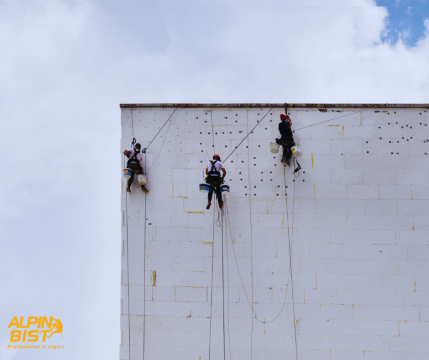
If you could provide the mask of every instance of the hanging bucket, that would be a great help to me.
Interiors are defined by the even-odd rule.
[[[277,154],[279,151],[279,144],[271,142],[270,145],[270,149],[271,153]]]
[[[226,185],[222,185],[221,188],[221,193],[224,195],[228,195],[230,192],[230,186],[225,184]]]
[[[124,177],[126,178],[130,178],[131,176],[131,169],[127,168],[126,167],[123,171],[124,173]]]
[[[295,157],[300,157],[302,154],[301,149],[297,146],[293,146],[291,149],[292,152]]]
[[[201,183],[200,182],[199,187],[200,192],[206,193],[209,192],[210,188],[210,186],[206,183]]]
[[[147,181],[147,177],[145,175],[141,174],[140,174],[138,175],[137,176],[138,184],[141,185],[146,185]]]

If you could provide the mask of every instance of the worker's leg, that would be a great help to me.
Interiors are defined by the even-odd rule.
[[[218,184],[216,184],[215,189],[216,196],[218,200],[219,206],[221,209],[223,204],[221,191],[220,187],[220,183]]]
[[[206,207],[207,210],[210,209],[212,197],[213,197],[213,185],[209,183],[210,187],[209,185],[208,199],[208,203]]]
[[[283,151],[282,158],[282,162],[285,162],[287,157],[287,147],[283,146],[282,145]]]
[[[214,186],[215,185],[209,184],[210,186],[208,194],[208,202],[211,202],[212,201]]]
[[[292,155],[292,151],[290,147],[285,148],[287,149],[287,153],[286,160],[289,161],[289,159],[290,159]]]
[[[146,185],[139,185],[141,186],[141,190],[146,193],[150,192],[149,191],[145,186]],[[139,170],[139,174],[144,174],[143,169],[140,165]]]
[[[131,176],[128,180],[127,185],[127,191],[130,191],[130,188],[132,183],[134,179],[135,174],[132,172],[131,171]]]

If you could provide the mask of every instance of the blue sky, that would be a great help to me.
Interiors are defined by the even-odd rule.
[[[425,19],[429,19],[429,0],[376,0],[376,4],[387,8],[388,12],[387,27],[387,34],[382,38],[393,43],[397,42],[399,37],[401,36],[404,43],[411,46],[415,45],[417,41],[423,37],[426,29],[424,25]]]

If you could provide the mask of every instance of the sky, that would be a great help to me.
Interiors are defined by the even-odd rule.
[[[120,267],[120,184],[121,180],[120,103],[181,102],[236,102],[429,103],[429,5],[427,0],[307,0],[295,1],[217,0],[146,1],[78,0],[0,0],[0,205],[0,307],[0,360],[43,359],[119,359]],[[7,349],[9,334],[7,327],[14,316],[53,316],[62,320],[65,349],[60,353]]]

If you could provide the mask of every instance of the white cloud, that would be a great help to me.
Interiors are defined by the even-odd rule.
[[[74,336],[70,351],[63,359],[88,358],[117,359],[119,336],[119,172],[120,102],[385,102],[412,98],[419,102],[429,92],[428,77],[429,44],[428,33],[413,47],[406,46],[400,41],[393,45],[381,41],[387,18],[387,11],[368,0],[327,1],[321,6],[312,6],[316,1],[308,0],[301,6],[292,6],[295,2],[205,2],[201,3],[189,2],[123,3],[123,10],[114,2],[71,2],[58,0],[22,2],[3,0],[0,4],[0,84],[0,148],[2,167],[0,194],[2,206],[0,234],[7,241],[0,260],[5,268],[16,269],[14,276],[0,281],[5,292],[3,309],[21,310],[13,306],[15,299],[25,299],[26,291],[31,288],[34,302],[31,306],[44,311],[56,311],[68,317],[67,332]],[[85,344],[89,337],[99,347],[87,348]],[[21,262],[17,270],[13,254],[18,254]]]

